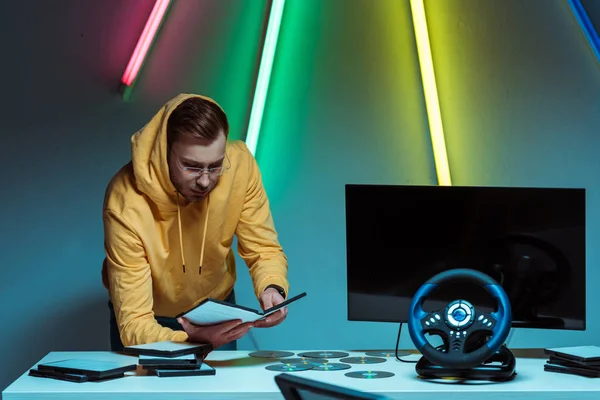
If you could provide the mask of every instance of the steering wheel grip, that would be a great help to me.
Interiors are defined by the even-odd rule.
[[[452,269],[436,275],[421,286],[413,297],[410,307],[408,325],[411,338],[416,347],[431,363],[451,368],[462,369],[472,368],[481,364],[501,347],[510,332],[512,317],[510,301],[502,287],[490,276],[479,271],[468,269]],[[490,339],[480,348],[469,353],[459,352],[441,352],[429,344],[425,337],[422,321],[429,315],[423,310],[423,304],[427,297],[439,286],[449,284],[455,282],[470,282],[482,287],[496,300],[497,310],[491,314],[495,321]]]

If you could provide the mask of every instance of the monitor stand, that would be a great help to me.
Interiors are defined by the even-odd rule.
[[[504,345],[483,363],[479,366],[469,369],[459,369],[449,368],[433,364],[423,356],[416,364],[416,371],[419,376],[424,379],[442,379],[465,380],[481,380],[502,382],[514,379],[516,375],[515,369],[516,361],[514,354]]]

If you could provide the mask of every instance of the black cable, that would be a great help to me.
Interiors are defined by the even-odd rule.
[[[405,360],[401,359],[398,355],[398,350],[400,339],[401,331],[402,327],[402,323],[400,323],[398,332],[396,345],[395,350],[395,356],[397,360],[402,362],[409,363],[417,363],[417,361],[413,361]]]

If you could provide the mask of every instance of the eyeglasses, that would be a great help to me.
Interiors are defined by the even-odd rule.
[[[225,153],[225,157],[221,166],[217,167],[200,168],[198,167],[185,167],[180,164],[179,160],[177,160],[177,163],[180,167],[185,172],[187,176],[196,178],[201,176],[206,173],[211,176],[219,176],[223,175],[226,171],[230,169],[231,165],[229,158],[227,153]]]

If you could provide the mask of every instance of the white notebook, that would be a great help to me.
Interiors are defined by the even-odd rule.
[[[253,309],[209,298],[202,302],[194,308],[177,316],[186,318],[195,325],[213,325],[228,321],[239,319],[244,323],[249,322],[254,322],[278,311],[282,308],[299,299],[307,295],[305,293],[301,293],[263,312]]]

